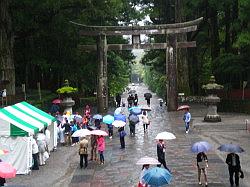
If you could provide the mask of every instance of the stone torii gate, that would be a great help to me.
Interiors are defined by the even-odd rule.
[[[74,22],[70,22],[81,27],[80,35],[85,36],[93,36],[97,37],[97,45],[80,45],[79,48],[84,51],[96,50],[98,54],[98,86],[97,90],[98,108],[98,112],[103,113],[108,109],[108,99],[107,76],[107,50],[122,50],[145,49],[162,49],[166,50],[166,72],[168,77],[167,92],[167,107],[168,111],[175,111],[177,108],[177,65],[176,60],[177,52],[177,48],[183,48],[196,47],[196,42],[194,41],[189,42],[183,41],[177,41],[176,34],[191,32],[197,30],[197,26],[203,19],[202,17],[195,20],[181,23],[169,24],[154,25],[138,26],[90,26]],[[154,43],[140,44],[140,34],[155,35],[166,35],[166,43]],[[106,36],[116,36],[118,35],[132,35],[132,44],[107,44]]]

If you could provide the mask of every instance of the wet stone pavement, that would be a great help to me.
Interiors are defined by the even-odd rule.
[[[160,107],[157,95],[153,94],[151,101],[151,105],[152,111],[149,113],[151,122],[147,133],[144,133],[142,125],[136,126],[136,134],[134,138],[129,135],[129,128],[127,124],[126,128],[127,136],[125,137],[126,149],[124,150],[120,149],[120,143],[118,133],[116,128],[114,128],[114,135],[112,141],[106,136],[106,149],[104,153],[105,160],[105,164],[101,165],[93,161],[89,161],[87,169],[80,169],[79,165],[78,146],[72,147],[60,147],[49,160],[47,165],[37,172],[35,171],[26,176],[19,176],[7,182],[12,185],[19,184],[26,186],[47,186],[94,187],[130,187],[137,186],[141,170],[141,166],[135,164],[141,157],[146,156],[157,158],[156,147],[156,140],[153,140],[159,132],[166,131],[174,133],[177,137],[175,140],[165,141],[166,147],[166,161],[173,174],[172,183],[167,186],[176,187],[198,187],[196,160],[196,154],[190,153],[190,148],[193,143],[198,141],[205,140],[209,142],[216,148],[221,143],[225,143],[232,142],[232,138],[236,139],[235,143],[244,143],[243,147],[250,151],[249,141],[250,133],[243,131],[244,124],[239,125],[239,121],[249,116],[236,117],[228,114],[222,117],[225,123],[218,123],[208,124],[201,122],[206,111],[205,106],[199,105],[191,106],[192,121],[190,133],[185,135],[185,130],[182,118],[184,112],[167,112],[165,107]],[[215,149],[207,154],[209,162],[208,177],[209,187],[225,187],[229,186],[227,166],[224,161],[226,154],[218,151]],[[244,182],[240,182],[242,187],[250,186],[249,177],[250,161],[249,154],[241,154],[241,161],[245,174]],[[143,94],[149,91],[145,85],[135,86],[139,99],[139,105],[146,105]],[[128,95],[124,93],[123,98],[125,102]],[[204,185],[204,180],[202,176],[203,187]]]
[[[141,166],[135,165],[138,159],[146,155],[157,158],[155,137],[159,132],[166,131],[172,132],[178,137],[174,140],[165,142],[167,147],[166,152],[166,161],[173,174],[173,180],[169,186],[198,186],[197,178],[196,155],[190,152],[190,147],[194,142],[202,140],[196,133],[191,130],[189,134],[185,134],[182,118],[182,112],[166,112],[165,106],[160,108],[158,98],[153,93],[153,97],[151,100],[152,111],[150,113],[151,125],[150,125],[147,133],[144,133],[142,126],[136,126],[136,134],[134,138],[129,135],[129,127],[126,126],[127,135],[125,139],[126,145],[126,149],[121,151],[117,129],[114,129],[114,136],[111,141],[107,136],[106,140],[105,163],[103,166],[91,161],[86,169],[80,169],[77,162],[76,165],[76,169],[69,185],[72,187],[81,186],[94,186],[98,187],[107,186],[107,187],[114,186],[136,186],[140,177]],[[209,161],[208,176],[209,186],[219,187],[228,186],[227,175],[227,171],[224,163],[213,151],[208,154]],[[149,92],[145,86],[136,86],[136,90],[139,97],[139,105],[146,105],[143,95],[145,92]],[[128,94],[123,94],[125,101]]]

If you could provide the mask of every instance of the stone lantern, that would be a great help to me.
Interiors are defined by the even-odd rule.
[[[217,95],[217,91],[223,89],[223,86],[216,83],[215,81],[215,77],[213,76],[211,76],[208,84],[202,86],[202,89],[204,89],[208,95],[205,99],[205,102],[208,106],[207,113],[205,117],[204,116],[204,121],[209,122],[219,122],[221,121],[221,117],[218,115],[217,110],[217,103],[221,102],[220,101],[220,99]]]

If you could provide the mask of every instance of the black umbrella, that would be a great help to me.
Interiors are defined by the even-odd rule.
[[[134,123],[138,123],[139,121],[139,117],[133,114],[132,114],[128,117],[129,121],[130,121]]]
[[[136,90],[131,90],[127,93],[131,94],[135,94],[136,92]]]
[[[150,93],[145,93],[144,96],[146,98],[152,98],[152,94]]]

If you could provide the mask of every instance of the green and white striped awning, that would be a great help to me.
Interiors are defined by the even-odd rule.
[[[41,110],[33,106],[26,102],[20,102],[20,103],[0,109],[0,125],[1,129],[5,129],[5,133],[0,133],[0,134],[4,135],[2,134],[13,136],[23,136],[32,135],[36,133],[53,123],[53,122],[57,120],[52,116]],[[6,126],[9,125],[9,127]]]

